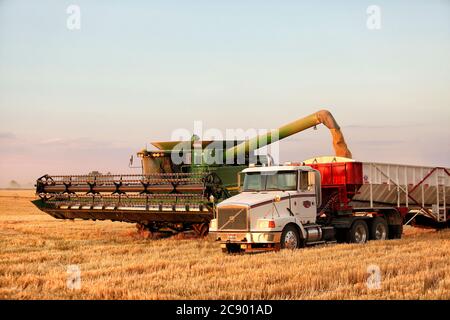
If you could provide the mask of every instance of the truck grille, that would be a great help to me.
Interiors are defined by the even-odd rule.
[[[229,230],[248,230],[247,221],[247,206],[234,206],[232,207],[218,207],[218,231]]]

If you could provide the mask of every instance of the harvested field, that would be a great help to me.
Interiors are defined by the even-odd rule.
[[[29,201],[35,198],[32,190],[1,190],[0,198],[0,299],[7,299],[450,299],[450,230],[436,231],[405,227],[404,239],[374,242],[363,245],[346,244],[318,246],[294,251],[285,251],[251,255],[225,255],[212,239],[183,239],[179,236],[167,239],[147,240],[138,236],[134,225],[116,222],[70,221],[57,220],[36,209]],[[368,276],[367,269],[371,264],[379,267],[381,274],[380,289],[369,289],[366,284]],[[81,271],[81,289],[69,289],[67,283],[69,265],[77,265]]]

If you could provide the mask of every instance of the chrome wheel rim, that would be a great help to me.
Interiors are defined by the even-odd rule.
[[[291,231],[288,231],[285,236],[284,240],[285,248],[289,249],[293,249],[297,248],[298,244],[298,240],[296,235],[295,232]]]
[[[355,242],[358,243],[362,243],[366,242],[367,236],[366,230],[365,229],[363,225],[358,225],[355,230]]]
[[[387,234],[386,229],[384,225],[380,223],[376,226],[375,235],[376,240],[385,240]]]

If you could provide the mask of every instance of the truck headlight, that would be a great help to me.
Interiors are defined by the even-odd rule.
[[[274,220],[266,219],[260,219],[257,224],[258,226],[258,228],[265,229],[271,229],[276,227],[275,221]]]
[[[217,219],[213,219],[210,221],[210,225],[209,230],[210,232],[214,232],[217,231]]]

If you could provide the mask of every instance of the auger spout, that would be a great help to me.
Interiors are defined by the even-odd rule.
[[[331,113],[327,110],[321,110],[308,116],[294,121],[266,134],[260,135],[245,141],[238,145],[227,150],[226,151],[226,159],[233,159],[270,144],[288,137],[292,135],[303,131],[319,124],[324,124],[330,131],[332,136],[335,155],[341,157],[352,158],[352,154],[348,148],[339,126]]]

